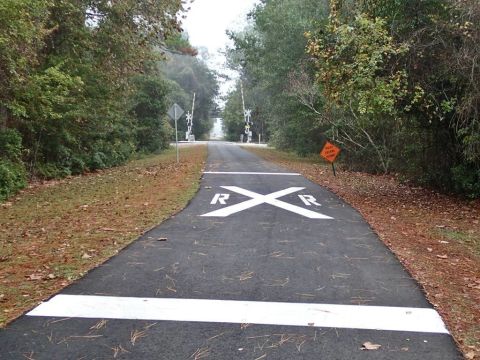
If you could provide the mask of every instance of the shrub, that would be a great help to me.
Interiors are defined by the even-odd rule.
[[[21,137],[19,133],[12,129],[4,129],[0,131],[0,201],[4,200],[19,190],[26,186],[26,174],[25,167],[21,159],[22,150]]]
[[[480,169],[473,166],[461,165],[452,168],[452,175],[453,177],[455,190],[459,193],[465,194],[468,197],[473,199],[476,198],[480,198]]]

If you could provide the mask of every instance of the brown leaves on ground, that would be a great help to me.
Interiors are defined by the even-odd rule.
[[[103,262],[144,232],[183,208],[196,192],[207,153],[205,145],[181,148],[181,162],[177,164],[174,150],[169,150],[162,154],[133,161],[124,166],[78,177],[33,185],[0,208],[0,327],[15,318],[43,299],[47,298],[92,268]]]
[[[467,201],[451,196],[443,195],[423,188],[401,183],[391,176],[377,176],[369,174],[341,171],[334,177],[329,166],[317,158],[303,159],[273,149],[247,149],[264,158],[301,173],[311,180],[328,188],[356,208],[364,217],[383,241],[389,246],[411,274],[422,286],[428,298],[441,314],[451,332],[465,356],[480,358],[480,201]]]

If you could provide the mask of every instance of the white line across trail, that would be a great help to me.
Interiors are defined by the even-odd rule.
[[[279,173],[259,172],[234,172],[206,171],[208,172],[204,172],[204,174],[208,174],[227,175],[264,175],[283,176],[301,176],[301,174],[297,173]]]
[[[449,334],[440,316],[434,309],[424,308],[391,307],[375,306],[268,302],[196,299],[171,299],[96,296],[78,295],[58,295],[43,303],[26,315],[31,316],[81,318],[149,320],[177,321],[188,322],[241,323],[271,325],[363,329],[433,333]]]

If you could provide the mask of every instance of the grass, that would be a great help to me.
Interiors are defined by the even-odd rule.
[[[450,229],[438,229],[437,233],[447,241],[454,241],[462,244],[466,246],[472,250],[472,252],[479,256],[480,256],[480,234],[477,233],[471,230],[463,231],[456,230]]]
[[[145,157],[131,162],[124,166],[87,175],[33,185],[6,203],[0,205],[0,327],[67,285],[106,260],[146,231],[182,209],[197,192],[207,152],[205,145],[181,148],[180,163],[176,164],[175,150],[170,149],[159,155]]]

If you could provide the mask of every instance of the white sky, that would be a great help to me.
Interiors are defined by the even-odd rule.
[[[256,0],[195,0],[191,5],[191,9],[187,14],[187,18],[183,21],[184,28],[189,34],[191,44],[198,47],[203,46],[208,48],[211,54],[224,47],[228,39],[225,33],[226,29],[237,29],[241,27],[245,21],[246,15],[253,7]]]
[[[237,30],[242,28],[246,21],[246,15],[253,7],[257,0],[195,0],[191,5],[191,10],[187,13],[187,17],[183,22],[183,28],[189,35],[190,43],[196,48],[207,47],[210,57],[208,63],[210,67],[222,72],[226,72],[223,66],[226,59],[218,52],[223,50],[229,41],[225,30]],[[232,84],[221,84],[221,93],[224,95]]]

